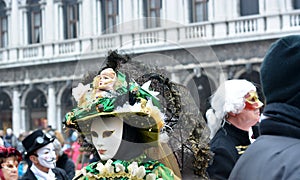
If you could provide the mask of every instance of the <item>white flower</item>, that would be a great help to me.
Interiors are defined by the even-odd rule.
[[[137,170],[136,175],[137,178],[142,179],[143,179],[146,174],[146,171],[144,166],[140,166]]]
[[[119,172],[125,172],[125,168],[122,164],[118,163],[115,164],[117,174]]]
[[[105,170],[105,167],[100,161],[97,165],[96,169],[100,172],[101,175]]]
[[[156,175],[154,173],[150,173],[146,176],[146,180],[155,180],[156,179]]]
[[[128,166],[128,170],[129,172],[132,176],[136,176],[137,171],[138,167],[138,166],[137,162],[133,162]]]
[[[110,159],[106,162],[105,167],[108,173],[114,173],[114,167],[112,165],[113,161]]]
[[[84,94],[90,90],[91,90],[90,86],[89,84],[85,85],[84,85],[81,83],[79,83],[77,87],[72,89],[72,94],[76,101],[78,102],[80,99],[81,98],[82,98]]]

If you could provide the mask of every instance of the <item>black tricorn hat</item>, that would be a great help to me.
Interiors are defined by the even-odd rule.
[[[44,132],[41,130],[36,130],[26,137],[22,142],[23,145],[26,151],[25,154],[28,156],[32,154],[38,149],[45,146],[50,143],[54,141],[54,138],[50,135],[46,133],[42,133]]]

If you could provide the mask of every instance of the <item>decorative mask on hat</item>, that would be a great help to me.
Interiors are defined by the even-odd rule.
[[[80,127],[80,123],[90,121],[100,117],[109,116],[114,116],[124,120],[129,124],[139,128],[145,136],[144,140],[154,142],[158,140],[159,133],[164,125],[164,119],[165,115],[160,111],[160,104],[158,99],[156,96],[160,93],[149,90],[151,81],[146,82],[141,86],[132,79],[130,81],[126,76],[126,75],[112,68],[104,68],[99,74],[93,78],[93,82],[85,85],[80,83],[77,87],[73,89],[73,95],[77,103],[77,108],[66,114],[64,124],[68,127],[74,128],[84,133],[90,134],[90,130],[83,126]],[[155,125],[152,125],[154,121]]]
[[[262,107],[263,105],[263,104],[259,99],[256,91],[250,91],[250,92],[246,94],[244,98],[245,98],[245,108],[251,110],[257,109]]]

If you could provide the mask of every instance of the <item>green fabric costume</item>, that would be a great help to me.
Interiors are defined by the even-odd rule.
[[[146,180],[157,180],[155,179],[172,180],[177,179],[172,170],[167,167],[158,161],[156,160],[150,160],[145,162],[131,161],[127,161],[117,160],[113,161],[109,160],[105,162],[96,162],[89,165],[81,170],[79,174],[76,175],[75,180],[100,180],[98,179],[105,180],[141,180],[145,179]]]

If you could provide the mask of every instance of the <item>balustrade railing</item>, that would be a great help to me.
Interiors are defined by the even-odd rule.
[[[199,42],[200,39],[205,39],[209,46],[210,40],[216,44],[219,40],[223,42],[227,39],[228,41],[245,37],[256,39],[257,35],[261,35],[260,39],[269,34],[273,37],[279,37],[285,34],[295,32],[300,29],[300,10],[286,13],[269,15],[262,16],[260,15],[242,17],[235,19],[226,21],[193,23],[179,27],[175,27],[148,29],[143,31],[135,32],[112,34],[108,34],[90,37],[87,39],[80,39],[66,40],[49,44],[37,44],[19,47],[0,49],[0,64],[17,63],[34,60],[37,62],[46,58],[71,57],[75,55],[83,54],[87,55],[96,51],[106,51],[110,49],[120,48],[129,49],[133,51],[140,48],[158,48],[163,45],[165,49],[168,49],[168,42],[172,41],[172,43],[183,43],[182,48],[189,43],[194,43]],[[171,51],[172,47],[173,46],[169,46]]]

